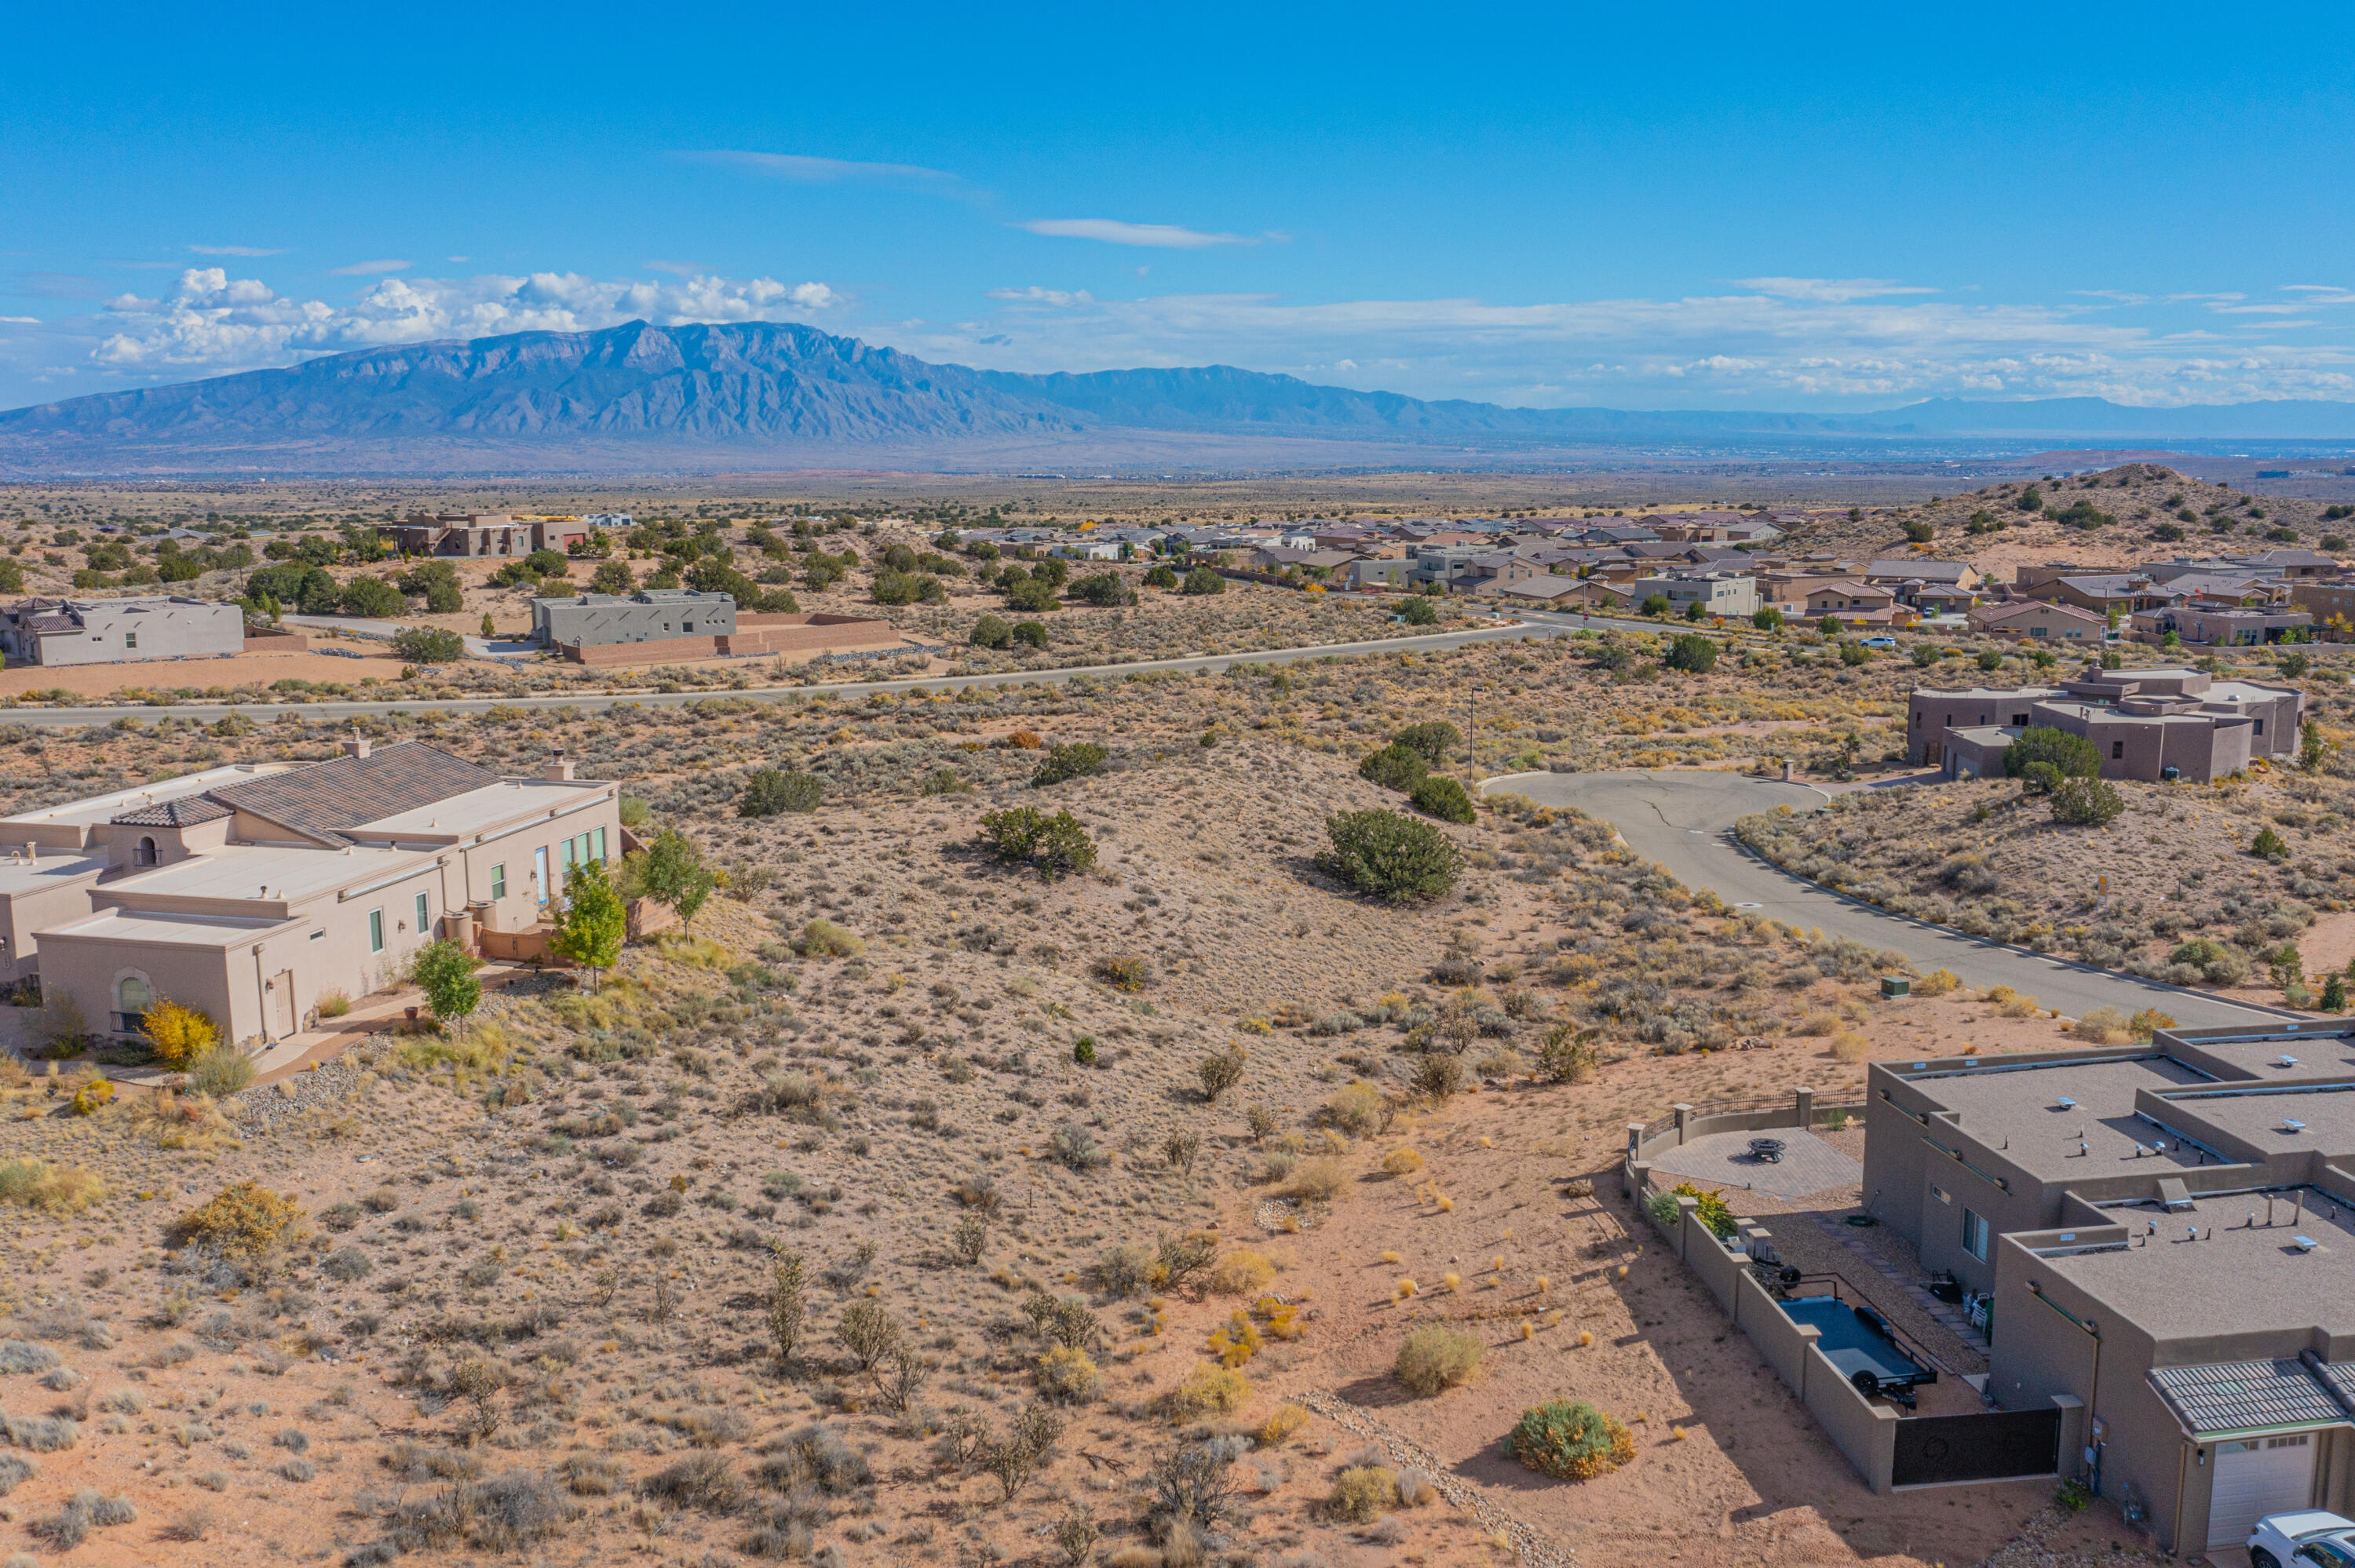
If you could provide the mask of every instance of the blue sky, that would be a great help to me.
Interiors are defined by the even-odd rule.
[[[405,7],[19,8],[0,50],[0,408],[277,364],[377,343],[627,321],[794,319],[932,358],[1027,371],[1226,363],[1348,386],[1542,406],[1814,408],[1887,408],[1927,397],[2105,396],[2137,404],[2355,397],[2355,21],[2345,7],[2221,16],[2210,7],[1693,9],[1163,7]]]

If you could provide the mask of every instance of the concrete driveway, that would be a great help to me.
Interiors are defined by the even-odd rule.
[[[1482,789],[1517,792],[1544,804],[1571,806],[1611,822],[1636,852],[1664,865],[1689,887],[1715,891],[1726,903],[1798,927],[1906,954],[1923,971],[1944,968],[1976,988],[2005,983],[2070,1017],[2105,1004],[2132,1012],[2153,1007],[2192,1027],[2240,1024],[2274,1014],[2210,996],[1985,942],[1848,899],[1769,864],[1739,843],[1730,830],[1739,817],[1786,804],[1802,812],[1819,809],[1828,798],[1814,788],[1720,772],[1647,770],[1508,776],[1487,781]]]

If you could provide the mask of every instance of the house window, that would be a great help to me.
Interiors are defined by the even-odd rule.
[[[156,842],[153,837],[142,836],[134,846],[133,862],[136,866],[152,866],[157,863],[158,856]]]
[[[2254,720],[2254,734],[2258,736],[2263,736],[2264,728],[2264,721],[2261,718]]]
[[[420,891],[414,897],[415,921],[415,928],[421,935],[427,931],[429,921],[429,906],[428,894]]]
[[[593,846],[593,858],[600,862],[607,861],[607,833],[605,828],[598,827],[591,836]]]
[[[384,914],[381,909],[369,911],[368,917],[368,949],[371,954],[380,953],[385,950]]]
[[[144,1027],[144,1016],[151,1003],[151,995],[146,981],[135,976],[126,976],[117,983],[118,1016],[117,1023],[119,1032],[135,1033]]]
[[[2123,740],[2115,740],[2113,744],[2112,759],[2122,759],[2125,753],[2125,747]]]
[[[135,649],[137,645],[137,639],[135,631],[131,631],[125,633],[125,649]]]
[[[2024,714],[2011,715],[2011,724],[2016,726],[2024,727],[2029,726],[2030,715]]]
[[[1964,1250],[1975,1258],[1983,1262],[1987,1258],[1989,1227],[1987,1221],[1969,1209],[1965,1207],[1962,1221],[1962,1243]]]
[[[506,895],[506,869],[503,863],[490,867],[490,885],[491,897],[496,900],[504,898]]]

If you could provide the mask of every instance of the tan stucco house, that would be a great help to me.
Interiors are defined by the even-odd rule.
[[[390,985],[415,949],[442,936],[473,947],[478,931],[520,931],[538,924],[560,894],[566,866],[620,857],[619,785],[579,779],[559,752],[540,778],[507,778],[420,742],[376,747],[357,736],[327,762],[229,767],[0,820],[0,935],[7,942],[0,979],[37,975],[44,998],[71,997],[92,1034],[134,1035],[148,1006],[165,997],[209,1014],[226,1037],[250,1049],[310,1027],[324,993],[357,997]]]

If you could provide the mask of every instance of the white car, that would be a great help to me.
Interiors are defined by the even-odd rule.
[[[2334,1513],[2309,1510],[2274,1514],[2261,1519],[2248,1539],[2247,1547],[2253,1568],[2355,1568],[2355,1522]]]
[[[1884,636],[1872,636],[1861,640],[1864,646],[1881,649],[1894,649],[1899,645],[1893,637]]]

